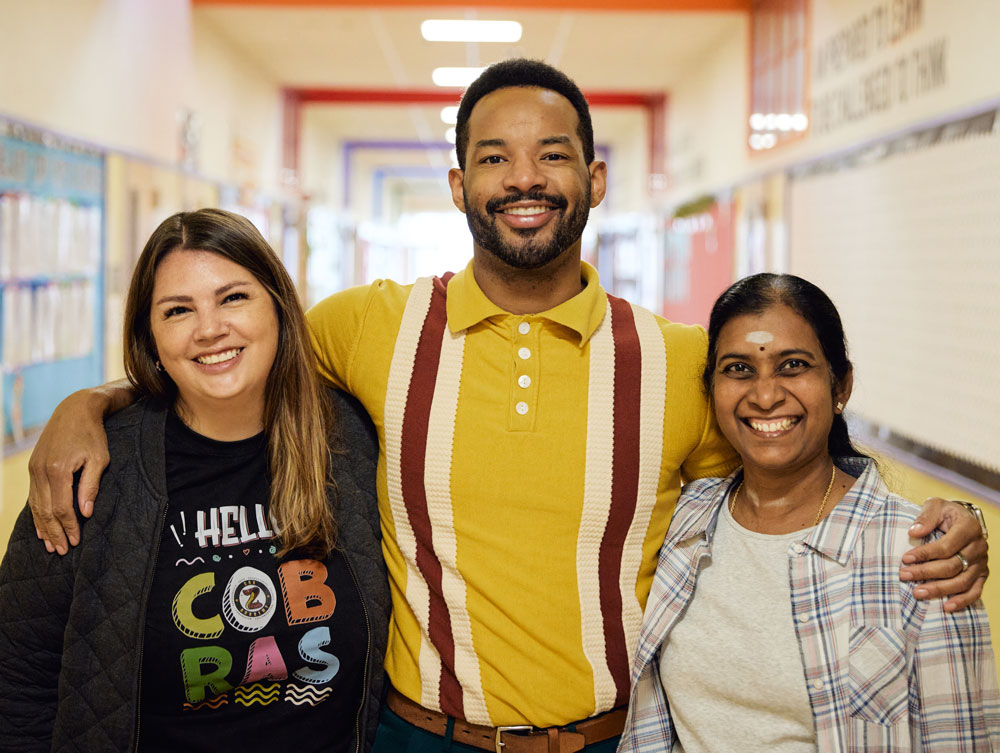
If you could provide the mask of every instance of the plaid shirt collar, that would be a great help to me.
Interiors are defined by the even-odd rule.
[[[868,458],[844,457],[834,459],[839,468],[857,479],[845,496],[812,531],[804,543],[809,547],[842,565],[846,563],[865,525],[883,507],[888,492],[873,461]],[[710,548],[722,505],[726,503],[731,491],[742,479],[742,467],[723,479],[713,479],[697,483],[705,485],[705,499],[713,499],[715,503],[700,507],[689,517],[682,520],[676,531],[671,529],[666,540],[675,546],[696,537],[702,537]]]

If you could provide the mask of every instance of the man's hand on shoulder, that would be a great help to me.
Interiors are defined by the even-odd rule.
[[[955,611],[968,607],[980,598],[988,573],[988,545],[985,532],[979,518],[962,503],[930,497],[925,503],[922,511],[910,529],[910,534],[915,538],[927,537],[937,528],[945,533],[938,539],[914,548],[904,554],[900,578],[905,581],[922,581],[913,591],[918,599],[948,598],[944,605],[945,611]]]
[[[49,552],[68,553],[70,545],[78,545],[80,538],[80,530],[74,507],[73,480],[75,473],[81,472],[77,493],[80,513],[87,518],[92,514],[101,475],[109,460],[107,440],[103,425],[103,417],[130,404],[136,397],[128,381],[123,381],[73,393],[58,405],[41,434],[29,460],[29,502],[37,534]]]

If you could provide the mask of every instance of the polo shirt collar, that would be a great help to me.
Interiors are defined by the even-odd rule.
[[[605,316],[607,296],[599,282],[597,270],[585,262],[581,262],[581,277],[585,284],[584,289],[573,297],[549,310],[534,314],[573,330],[579,335],[581,347],[588,341]],[[475,281],[472,261],[449,281],[446,307],[449,327],[452,333],[457,333],[493,316],[513,316],[488,299]]]

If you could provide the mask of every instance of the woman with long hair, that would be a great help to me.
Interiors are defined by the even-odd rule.
[[[919,601],[912,595],[916,584],[899,580],[900,556],[914,544],[907,533],[920,509],[888,491],[874,462],[852,444],[843,412],[852,391],[853,372],[839,315],[831,300],[813,284],[792,275],[760,274],[738,281],[718,299],[711,314],[705,384],[722,432],[741,456],[743,466],[727,478],[701,479],[685,486],[662,548],[634,663],[630,711],[619,751],[777,751],[781,753],[879,751],[983,751],[1000,749],[1000,699],[986,613],[980,602],[963,611],[946,613],[943,600]]]
[[[129,290],[124,319],[125,369],[141,400],[107,419],[110,457],[92,519],[82,519],[82,542],[67,558],[51,557],[39,546],[28,508],[19,518],[0,572],[0,750],[34,750],[153,751],[363,751],[370,745],[378,712],[388,612],[386,577],[379,548],[375,490],[376,443],[368,419],[354,401],[320,388],[307,327],[292,281],[263,237],[246,218],[213,208],[171,216],[154,231],[139,258]]]

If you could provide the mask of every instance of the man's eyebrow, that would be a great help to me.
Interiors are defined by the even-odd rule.
[[[544,146],[554,145],[558,144],[563,145],[568,145],[572,143],[570,137],[565,135],[553,136],[539,139],[539,145]],[[506,146],[507,142],[503,139],[497,138],[485,139],[480,140],[475,143],[475,148],[502,147]]]

